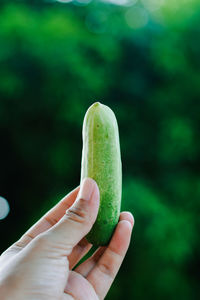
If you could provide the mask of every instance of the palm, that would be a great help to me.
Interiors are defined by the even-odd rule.
[[[51,258],[44,259],[38,260],[37,258],[37,263],[34,262],[34,257],[35,249],[38,245],[33,245],[29,250],[26,257],[31,263],[28,268],[29,269],[24,269],[23,265],[24,263],[23,258],[21,261],[17,254],[22,253],[25,248],[17,245],[11,246],[0,258],[0,277],[3,277],[3,274],[8,272],[7,271],[10,267],[15,271],[16,275],[19,271],[21,266],[25,273],[25,280],[23,280],[23,286],[19,281],[19,286],[18,290],[19,294],[23,294],[21,290],[25,290],[27,288],[29,291],[29,298],[30,300],[35,293],[36,288],[38,292],[38,295],[42,295],[43,299],[56,299],[58,298],[63,300],[76,299],[80,299],[94,300],[99,299],[91,283],[87,279],[84,275],[86,276],[89,270],[92,265],[92,261],[91,259],[89,265],[84,267],[84,264],[80,265],[78,269],[83,265],[82,274],[77,271],[70,270],[74,264],[78,261],[77,253],[77,248],[83,246],[87,243],[84,238],[79,245],[73,252],[69,257],[68,260],[62,258],[62,259],[55,262],[51,261]],[[63,273],[65,273],[67,277],[67,283],[65,287],[61,284],[63,276]],[[40,275],[35,279],[36,275],[32,268],[32,264],[37,265],[36,270]],[[50,269],[46,272],[45,277],[42,276],[45,264]],[[47,290],[42,287],[41,282],[45,282],[49,284],[47,284]],[[88,251],[90,247],[87,246],[84,252]],[[34,288],[31,287],[33,281],[35,281]],[[61,292],[64,288],[64,292],[61,299]],[[52,275],[55,279],[53,283],[51,279]],[[70,269],[68,269],[68,265],[67,260],[70,265]],[[58,293],[59,288],[60,292]]]

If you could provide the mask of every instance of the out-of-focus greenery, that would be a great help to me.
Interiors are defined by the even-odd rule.
[[[3,251],[65,194],[79,184],[82,141],[81,136],[82,121],[87,107],[97,100],[111,107],[115,113],[119,123],[123,168],[123,189],[122,210],[129,210],[134,214],[136,222],[130,248],[120,271],[107,299],[198,299],[200,259],[199,249],[200,211],[200,67],[200,1],[172,0],[168,1],[152,0],[113,0],[113,3],[97,1],[77,0],[66,4],[53,1],[5,1],[0,3],[0,124],[1,150],[0,195],[8,199],[11,209],[9,216],[0,222],[1,242],[0,250]]]

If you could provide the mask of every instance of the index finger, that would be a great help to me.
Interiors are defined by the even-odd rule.
[[[43,232],[47,230],[56,224],[63,216],[68,208],[73,204],[77,197],[79,190],[79,186],[73,190],[68,194],[57,204],[49,211],[35,224],[20,238],[20,240],[15,243],[15,246],[22,248],[24,247],[33,239],[38,235]]]

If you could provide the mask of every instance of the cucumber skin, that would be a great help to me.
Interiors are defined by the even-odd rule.
[[[122,169],[119,138],[118,127],[116,118],[112,110],[107,106],[98,102],[90,106],[86,113],[83,124],[83,145],[82,156],[81,181],[87,177],[94,179],[98,185],[100,193],[100,204],[97,218],[91,230],[86,236],[87,240],[95,246],[104,246],[108,244],[111,238],[119,219],[121,204],[122,182]]]

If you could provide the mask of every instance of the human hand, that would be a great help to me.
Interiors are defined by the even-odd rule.
[[[93,255],[73,270],[72,269],[89,250],[92,246],[84,237],[90,230],[97,216],[99,204],[99,192],[97,184],[94,180],[87,178],[83,182],[79,192],[79,186],[65,197],[33,226],[14,244],[3,253],[0,258],[0,290],[1,300],[52,300],[89,300],[104,299],[119,269],[128,248],[134,221],[132,215],[127,212],[121,212],[119,221],[108,247],[99,247]]]

